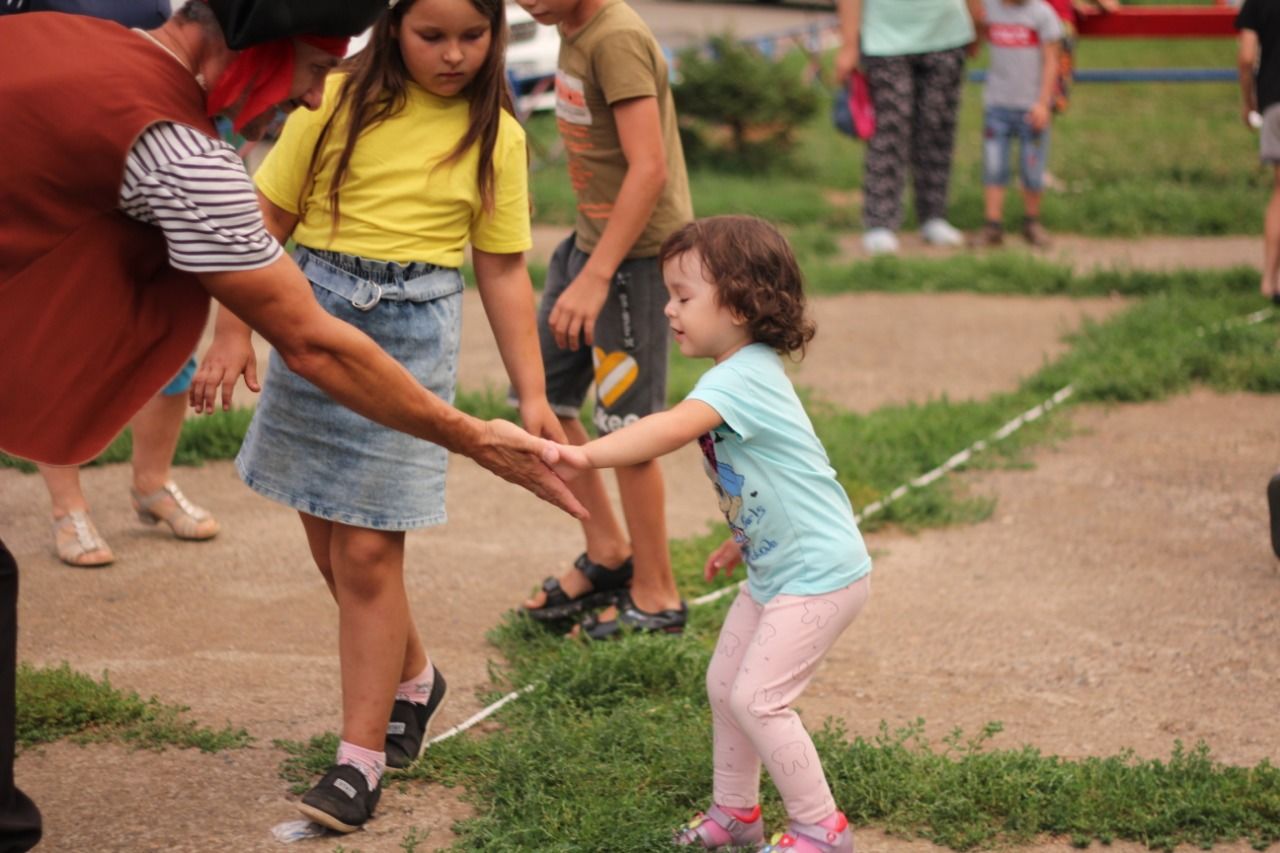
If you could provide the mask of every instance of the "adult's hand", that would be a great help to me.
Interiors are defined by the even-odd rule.
[[[851,43],[847,42],[841,46],[836,55],[835,64],[836,84],[842,84],[849,79],[860,63],[860,56],[859,45],[855,42]]]
[[[588,511],[573,495],[565,483],[541,460],[547,444],[544,440],[531,435],[509,421],[497,419],[485,422],[480,444],[468,455],[484,468],[512,483],[523,487],[581,520],[589,517]]]

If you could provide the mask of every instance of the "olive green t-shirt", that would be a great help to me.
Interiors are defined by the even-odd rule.
[[[654,36],[640,17],[622,0],[610,0],[581,30],[561,40],[556,86],[558,126],[566,146],[570,178],[577,197],[576,246],[590,254],[603,233],[628,168],[611,107],[621,101],[642,97],[657,97],[668,172],[667,182],[648,224],[626,257],[631,258],[655,257],[665,237],[693,218],[683,151],[679,139],[674,103],[669,84],[667,63]]]

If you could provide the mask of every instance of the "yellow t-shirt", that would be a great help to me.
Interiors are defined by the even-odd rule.
[[[476,249],[497,254],[524,252],[532,246],[527,184],[528,176],[524,131],[510,114],[502,113],[494,151],[494,210],[485,214],[477,185],[478,148],[474,145],[462,158],[441,166],[465,133],[469,122],[469,103],[464,97],[440,98],[410,82],[404,109],[359,137],[340,194],[339,227],[334,235],[327,191],[346,136],[346,119],[337,119],[319,160],[321,172],[307,190],[305,213],[292,234],[298,244],[401,264],[416,261],[457,268],[464,262],[463,249],[469,240]],[[290,116],[278,141],[254,177],[258,187],[275,205],[297,215],[316,140],[333,110],[344,75],[333,74],[327,82],[324,103],[318,111],[298,110]]]

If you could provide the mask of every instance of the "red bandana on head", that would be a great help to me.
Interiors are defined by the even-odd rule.
[[[287,98],[293,83],[295,53],[293,39],[278,39],[244,49],[238,53],[210,91],[207,101],[207,115],[215,116],[239,101],[247,92],[248,96],[234,121],[233,128],[237,133],[250,121]],[[349,38],[343,37],[298,36],[299,40],[340,58],[346,54]]]

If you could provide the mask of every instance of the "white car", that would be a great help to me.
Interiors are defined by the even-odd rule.
[[[555,109],[554,82],[559,50],[559,36],[556,28],[540,25],[515,2],[506,3],[506,15],[510,32],[506,57],[507,72],[517,99],[518,113],[523,114],[533,111]],[[364,47],[370,36],[367,32],[352,39],[348,52],[350,56]]]
[[[554,85],[560,42],[557,28],[540,25],[517,3],[506,3],[506,14],[510,31],[506,56],[507,72],[517,97],[519,113],[555,109]]]

